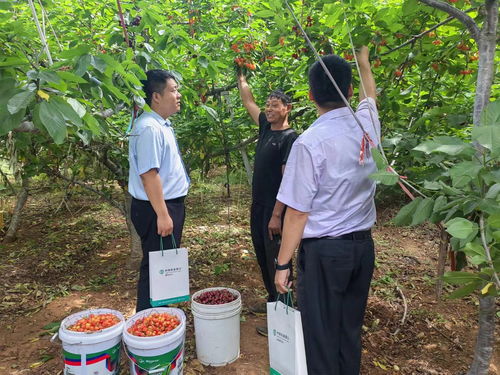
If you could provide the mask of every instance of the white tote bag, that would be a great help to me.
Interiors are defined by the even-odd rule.
[[[307,369],[304,342],[300,310],[299,311],[278,300],[277,302],[271,302],[267,303],[267,315],[268,335],[270,366],[270,375],[307,375]]]
[[[188,252],[186,248],[171,249],[149,252],[149,271],[150,293],[150,304],[154,307],[161,306],[190,300],[189,291],[189,277]],[[160,247],[163,248],[162,239]],[[172,239],[175,247],[175,240]]]

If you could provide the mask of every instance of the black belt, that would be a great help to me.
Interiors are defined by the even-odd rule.
[[[176,198],[165,200],[166,203],[183,203],[185,200],[185,196],[184,196]],[[133,200],[139,203],[146,204],[150,204],[150,201],[140,200],[133,197]]]
[[[341,235],[342,236],[330,236],[322,237],[319,239],[338,240],[363,240],[370,239],[371,237],[371,230],[364,230],[366,231],[361,231],[353,232]]]
[[[177,197],[179,198],[165,200],[166,203],[183,203],[185,200],[185,196],[181,196],[183,197]]]

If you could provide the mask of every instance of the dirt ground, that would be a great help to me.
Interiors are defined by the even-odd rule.
[[[16,243],[0,245],[0,269],[4,275],[0,290],[0,350],[3,359],[0,363],[0,373],[11,375],[60,375],[63,371],[60,345],[49,341],[59,322],[69,314],[86,309],[104,307],[120,310],[127,318],[134,314],[137,273],[127,267],[129,256],[129,241],[124,219],[119,212],[82,191],[73,191],[70,199],[63,200],[64,194],[41,188],[28,202]],[[379,221],[374,231],[377,253],[377,261],[363,331],[362,374],[376,375],[383,374],[464,374],[471,362],[477,326],[477,299],[455,300],[437,299],[435,295],[435,271],[437,262],[438,234],[434,227],[398,228],[388,222],[397,210],[379,207]],[[231,199],[224,197],[222,186],[200,185],[193,188],[187,201],[187,218],[183,242],[190,252],[190,275],[192,292],[211,286],[227,286],[240,290],[244,306],[241,316],[241,357],[232,364],[217,368],[204,366],[196,360],[193,321],[188,302],[181,305],[188,317],[184,374],[257,375],[269,373],[267,339],[257,334],[254,327],[266,324],[265,316],[254,316],[247,310],[250,305],[263,300],[264,292],[250,241],[248,216],[249,194],[247,187],[233,186]],[[491,374],[500,374],[499,338],[490,370]],[[122,374],[128,374],[127,364],[122,355]],[[445,294],[453,289],[445,285]]]

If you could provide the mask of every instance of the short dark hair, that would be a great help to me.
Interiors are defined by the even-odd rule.
[[[273,91],[269,94],[268,99],[272,99],[272,98],[281,100],[281,101],[284,105],[288,105],[292,102],[290,97],[283,92],[283,91],[278,89]]]
[[[177,80],[173,73],[162,69],[154,69],[146,72],[147,80],[142,80],[143,86],[143,90],[146,95],[145,101],[150,107],[153,93],[155,92],[159,93],[163,93],[168,79],[172,79],[177,82]]]
[[[322,107],[328,107],[343,101],[340,95],[318,60],[310,67],[308,75],[310,88],[315,102]],[[336,55],[329,55],[322,57],[322,60],[339,87],[343,95],[347,98],[350,84],[351,85],[352,79],[352,69],[350,64],[344,59]]]

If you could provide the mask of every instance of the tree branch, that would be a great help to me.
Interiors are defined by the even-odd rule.
[[[219,88],[215,88],[211,90],[206,93],[206,96],[213,96],[221,93],[225,91],[229,91],[237,87],[237,83],[233,83],[233,84],[223,87]]]
[[[480,30],[475,21],[469,16],[464,12],[454,7],[449,4],[439,0],[417,0],[427,5],[447,13],[451,16],[457,19],[461,22],[466,26],[470,33],[472,38],[476,41],[477,45],[479,45],[480,37]]]
[[[296,112],[292,114],[290,114],[289,119],[291,121],[292,121],[306,113],[306,112],[311,109],[309,108],[305,107],[307,108],[303,108]]]
[[[34,123],[31,121],[23,121],[17,128],[13,129],[13,132],[18,133],[39,133],[40,131],[39,129],[35,128]]]
[[[381,56],[385,56],[406,46],[413,43],[418,39],[435,30],[441,26],[442,26],[450,22],[455,19],[457,19],[453,16],[450,16],[450,17],[428,29],[417,35],[413,36],[413,37],[402,44],[388,51],[381,54],[379,55]],[[464,13],[467,13],[477,9],[477,7],[473,7],[475,8],[470,8],[464,11]]]
[[[484,222],[484,218],[483,214],[481,214],[479,219],[481,240],[487,257],[488,262],[493,271],[493,275],[496,283],[496,286],[497,290],[500,290],[500,281],[498,275],[495,270],[491,255],[491,252],[486,239],[485,232]]]
[[[125,107],[125,103],[120,103],[113,109],[109,108],[104,110],[100,112],[97,112],[96,115],[98,115],[103,118],[108,118],[115,114],[119,112]]]
[[[16,195],[17,193],[13,186],[9,180],[7,175],[5,174],[1,168],[0,169],[0,174],[3,178],[6,184],[7,184],[13,195]]]
[[[90,191],[100,196],[114,207],[118,209],[125,215],[125,212],[122,204],[112,199],[104,193],[94,188],[83,182],[77,180],[73,180],[63,175],[57,170],[51,170],[48,174],[61,179],[75,185],[81,186],[85,189]]]
[[[243,141],[238,144],[233,146],[227,147],[227,149],[222,150],[206,156],[209,158],[211,158],[219,156],[224,155],[229,152],[234,151],[235,151],[248,145],[255,142],[258,138],[258,135],[257,135]]]

